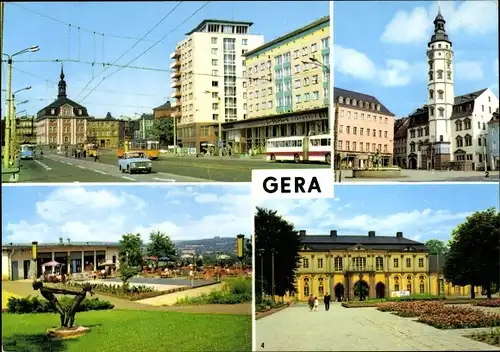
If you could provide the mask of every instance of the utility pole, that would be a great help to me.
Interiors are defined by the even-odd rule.
[[[11,116],[12,120],[11,121],[11,144],[10,142],[11,150],[11,156],[15,161],[17,148],[16,149],[17,143],[17,130],[16,121],[17,111],[15,101],[15,96],[13,93],[11,101],[11,110],[12,108]]]
[[[8,55],[8,68],[7,91],[6,101],[7,105],[7,114],[4,121],[5,125],[4,139],[5,141],[3,155],[3,168],[6,169],[10,167],[10,154],[11,148],[10,144],[11,140],[11,105],[12,93],[11,89],[12,67],[12,57]]]
[[[3,46],[4,28],[4,2],[0,2],[0,56],[2,52],[3,54]],[[0,118],[4,117],[3,116],[2,111],[2,104],[0,101]],[[3,75],[3,64],[1,64],[1,70],[2,72],[0,72]],[[1,81],[0,84],[1,86]]]
[[[174,111],[173,114],[173,134],[174,144],[173,142],[174,148],[174,156],[178,155],[177,154],[177,117],[176,115],[177,111]]]

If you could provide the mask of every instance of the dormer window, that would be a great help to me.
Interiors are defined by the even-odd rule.
[[[380,104],[377,104],[377,111],[380,111],[381,107]]]
[[[361,109],[363,106],[363,102],[361,101],[360,102],[359,100],[358,105]]]
[[[367,102],[364,103],[364,108],[367,109],[369,109],[369,103]]]
[[[357,105],[356,100],[357,99],[353,99],[352,101],[352,105],[355,106]]]
[[[338,101],[340,104],[343,104],[344,100],[345,99],[341,96],[339,96]]]
[[[51,115],[55,115],[55,109],[51,109],[50,112]]]
[[[346,98],[346,104],[349,105],[350,105],[350,98]]]
[[[375,108],[375,104],[373,103],[372,104],[371,102],[370,107],[373,111]]]

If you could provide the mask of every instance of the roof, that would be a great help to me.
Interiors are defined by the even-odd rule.
[[[495,112],[492,114],[492,118],[491,119],[488,123],[489,124],[495,124],[493,123],[499,124],[499,108],[497,108]]]
[[[407,130],[409,126],[410,121],[410,117],[403,117],[395,120],[394,131],[394,138],[395,140],[401,138],[407,138]]]
[[[412,128],[418,126],[424,125],[429,123],[428,122],[429,117],[428,110],[429,108],[427,104],[425,104],[415,110],[411,113],[408,116],[410,120],[408,127],[408,128]]]
[[[486,88],[471,93],[463,94],[465,95],[456,96],[454,99],[454,105],[460,105],[465,103],[472,102],[476,99],[488,89]]]
[[[338,98],[340,97],[354,99],[360,101],[372,103],[380,105],[380,113],[385,115],[396,116],[386,108],[376,97],[362,93],[352,91],[340,88],[334,87],[334,101],[338,102]],[[374,110],[362,108],[358,106],[351,108],[355,108],[359,110],[373,111]],[[344,103],[339,103],[339,106],[351,107],[352,106]]]
[[[157,110],[168,109],[172,109],[172,107],[170,101],[166,101],[165,103],[153,109],[153,111]]]
[[[200,24],[190,31],[185,34],[186,35],[191,35],[192,33],[200,31],[202,27],[206,24],[211,23],[221,24],[234,25],[245,25],[252,26],[254,22],[240,21],[221,20],[215,19],[204,19]]]
[[[280,37],[279,37],[243,54],[242,56],[247,57],[255,54],[259,52],[263,51],[276,45],[277,44],[295,36],[300,35],[300,34],[324,23],[329,23],[329,16],[325,16],[305,26],[299,28]]]
[[[117,247],[120,245],[118,242],[102,242],[91,241],[87,242],[71,242],[68,244],[67,242],[59,243],[61,242],[45,243],[38,243],[38,248],[49,247],[68,247],[87,246],[92,247],[90,246]],[[9,243],[2,243],[2,249],[20,248],[27,247],[31,248],[33,244],[29,243]]]
[[[83,106],[66,97],[62,97],[57,99],[45,107],[41,109],[37,112],[37,118],[43,117],[47,115],[46,113],[47,109],[59,108],[66,104],[70,104],[73,108],[82,109],[82,115],[75,116],[80,118],[82,117],[87,118],[88,114],[87,109]]]
[[[346,235],[309,235],[301,236],[301,243],[307,247],[305,248],[315,251],[320,251],[340,249],[347,249],[359,244],[360,245],[368,249],[395,250],[412,250],[429,252],[426,246],[422,243],[402,237],[392,236],[377,236],[374,234],[373,236],[361,235],[354,236]]]

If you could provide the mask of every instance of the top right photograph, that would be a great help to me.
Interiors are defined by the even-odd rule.
[[[395,2],[342,2],[334,2],[334,71],[334,107],[335,115],[333,131],[335,182],[498,182],[500,165],[499,151],[498,18],[498,1]]]

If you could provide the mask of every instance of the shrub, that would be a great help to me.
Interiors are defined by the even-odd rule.
[[[418,318],[418,321],[440,329],[452,329],[475,328],[493,327],[500,326],[500,314],[489,313],[476,309],[461,307],[447,307],[444,311],[436,313],[429,313],[422,315]]]
[[[497,299],[490,299],[478,301],[476,304],[477,306],[490,307],[500,307],[500,298],[495,298]]]
[[[488,344],[496,346],[500,346],[500,328],[497,327],[492,329],[488,331],[483,331],[475,333],[474,333],[470,336],[469,337],[477,341],[488,343]]]
[[[423,314],[434,312],[439,312],[446,308],[443,303],[439,302],[431,301],[409,301],[407,302],[389,302],[378,305],[377,309],[381,311],[390,311],[399,316],[406,317],[417,317]]]
[[[109,285],[107,284],[99,283],[97,284],[90,284],[94,292],[119,296],[124,296],[130,299],[139,299],[157,296],[162,293],[148,286],[144,285],[132,285],[134,286],[127,285],[113,284]],[[83,288],[87,284],[78,282],[69,282],[66,286]]]
[[[51,313],[55,312],[51,305],[47,300],[43,300],[38,297],[33,297],[30,296],[22,298],[17,298],[11,297],[8,299],[7,312],[13,314],[43,313]],[[97,298],[90,298],[92,299],[85,298],[81,303],[78,309],[78,312],[95,310],[102,310],[113,309],[115,306],[108,301],[102,301]],[[71,297],[62,296],[59,300],[62,307],[65,310],[69,309],[73,301]]]
[[[177,299],[176,305],[190,305],[213,304],[236,304],[250,302],[252,301],[252,281],[248,278],[239,277],[228,280],[220,291],[216,290],[211,291],[209,294],[202,294],[197,297],[186,297]]]

